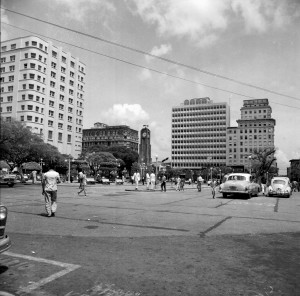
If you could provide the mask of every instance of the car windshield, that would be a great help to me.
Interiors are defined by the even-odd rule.
[[[242,181],[246,180],[246,177],[245,176],[237,175],[231,175],[233,176],[229,176],[228,180],[235,180]]]
[[[274,179],[273,184],[285,185],[287,183],[283,180],[275,180]]]

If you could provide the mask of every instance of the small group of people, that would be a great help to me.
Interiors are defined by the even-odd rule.
[[[155,186],[156,177],[153,171],[152,173],[151,171],[150,175],[148,171],[146,174],[146,186],[147,190],[151,189],[154,190]],[[132,181],[134,182],[135,186],[135,190],[138,190],[139,182],[141,179],[141,178],[140,174],[138,170],[136,170],[132,177]]]

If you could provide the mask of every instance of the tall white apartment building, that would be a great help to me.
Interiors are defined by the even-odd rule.
[[[172,167],[183,169],[200,169],[205,167],[222,166],[226,166],[226,129],[230,124],[230,109],[228,103],[213,103],[212,99],[207,98],[198,98],[184,101],[184,103],[179,106],[172,107]]]
[[[86,69],[85,65],[78,58],[74,57],[68,52],[50,42],[35,36],[28,36],[5,41],[1,43],[1,105],[0,109],[2,120],[10,121],[12,118],[24,122],[29,129],[34,133],[39,134],[45,142],[57,147],[60,152],[71,155],[76,158],[81,152],[82,140],[84,101],[84,92]]]
[[[237,120],[238,127],[231,127],[227,129],[227,166],[242,170],[250,170],[252,162],[252,152],[255,150],[274,149],[274,138],[276,121],[272,117],[272,110],[268,99],[256,99],[252,100],[243,100],[243,107],[240,109],[242,118]]]

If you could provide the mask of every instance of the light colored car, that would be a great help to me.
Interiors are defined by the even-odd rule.
[[[110,180],[104,177],[102,177],[100,181],[101,185],[102,184],[110,185]]]
[[[292,192],[291,185],[290,181],[288,177],[273,177],[270,185],[267,189],[267,196],[280,196],[289,198],[291,196]]]
[[[260,191],[260,187],[258,183],[253,182],[253,178],[250,174],[246,173],[233,173],[229,175],[227,180],[224,184],[220,190],[220,191],[223,195],[224,199],[225,198],[229,195],[235,195],[233,196],[239,195],[243,196],[247,198],[251,198],[253,196],[257,196]]]
[[[90,177],[86,177],[86,180],[87,184],[95,184],[96,182],[94,178],[95,177],[88,176]]]
[[[15,185],[16,181],[16,176],[15,174],[11,174],[7,172],[3,171],[0,171],[0,184],[8,185],[9,187],[13,187]]]
[[[223,188],[224,184],[227,180],[229,176],[229,174],[227,174],[223,176],[222,181],[222,182],[219,186],[219,192],[221,192],[222,188]]]
[[[8,236],[5,234],[5,230],[7,218],[7,209],[5,206],[1,205],[0,206],[0,253],[1,253],[7,250],[11,247],[11,242],[9,236]]]
[[[116,185],[123,185],[124,183],[124,181],[122,179],[118,178],[115,180]]]

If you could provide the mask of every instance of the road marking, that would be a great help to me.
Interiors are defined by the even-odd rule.
[[[70,264],[41,258],[19,254],[14,253],[7,251],[1,255],[5,255],[24,259],[43,263],[50,264],[64,268],[64,269],[58,272],[53,274],[46,278],[44,278],[37,282],[31,284],[26,287],[21,287],[17,292],[17,294],[28,293],[46,284],[75,270],[81,267],[80,265]]]
[[[215,229],[225,222],[229,219],[233,218],[231,217],[233,216],[228,216],[211,227],[204,231],[199,233],[199,236],[202,238],[204,238],[208,232],[209,232]]]

